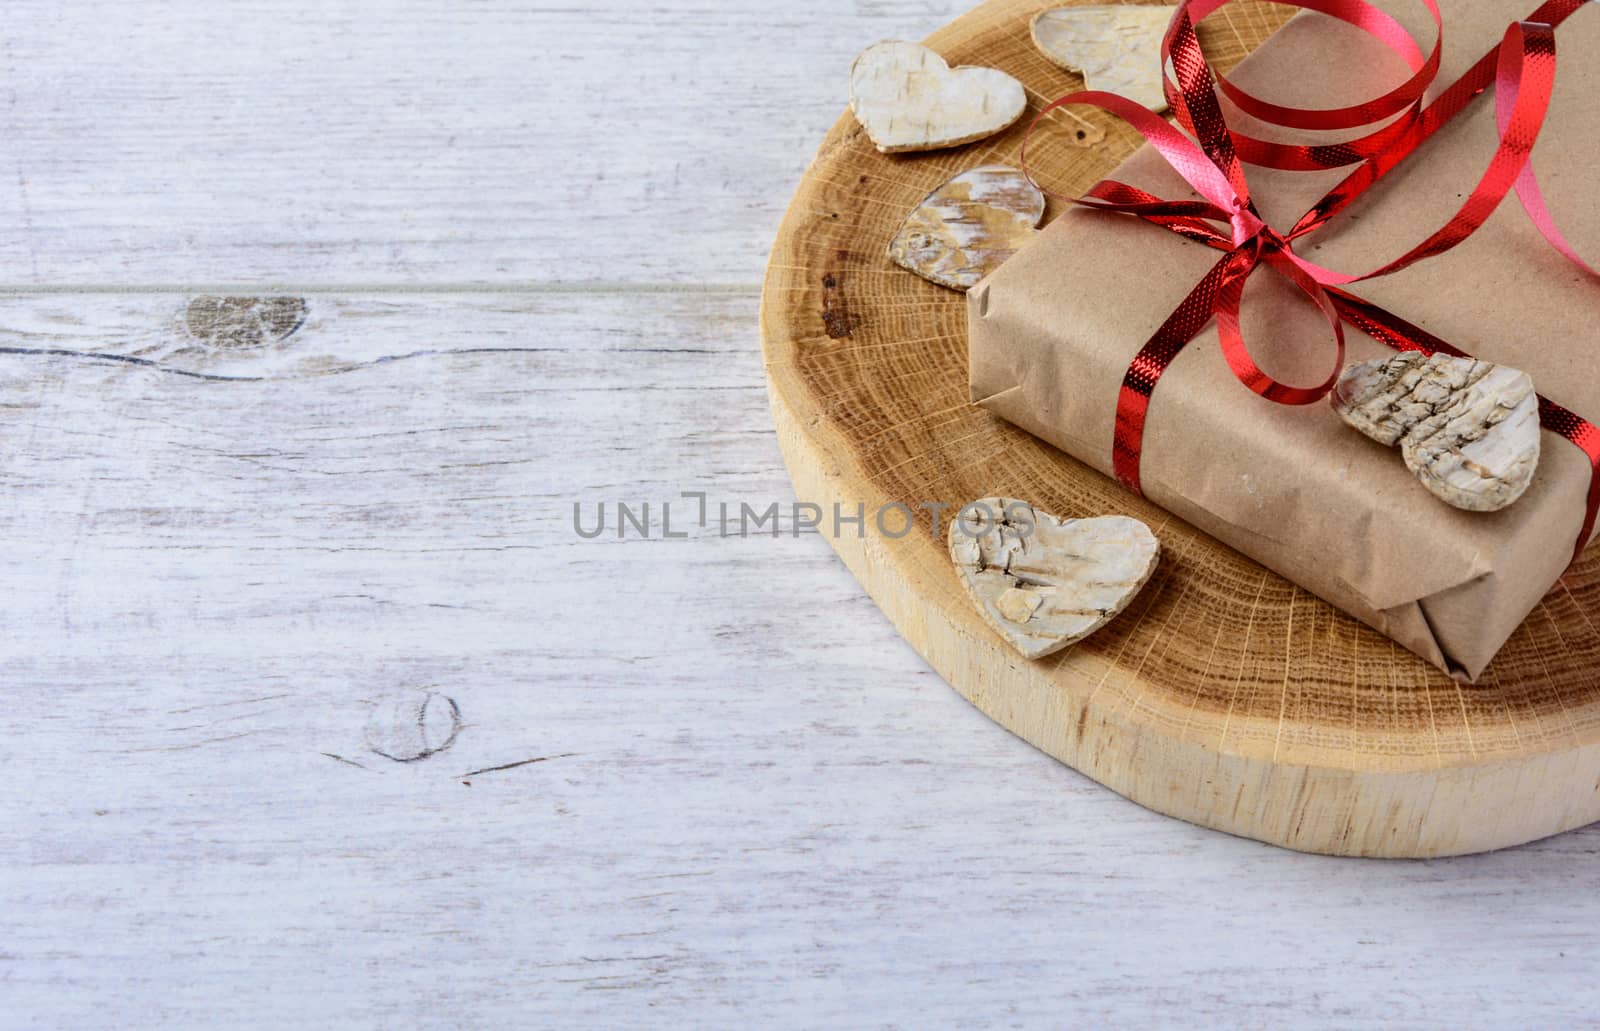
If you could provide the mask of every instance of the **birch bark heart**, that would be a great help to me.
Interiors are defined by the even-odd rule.
[[[1045,210],[1044,194],[1021,172],[1003,165],[990,165],[960,173],[929,194],[907,218],[888,247],[889,257],[897,264],[933,282],[956,290],[968,290],[1034,237]]]
[[[1528,374],[1505,366],[1444,355],[1425,356],[1417,352],[1403,352],[1392,357],[1352,365],[1341,374],[1332,402],[1345,421],[1371,438],[1389,446],[1400,445],[1406,465],[1431,492],[1453,506],[1470,511],[1499,511],[1516,501],[1530,486],[1538,465],[1541,443],[1537,395]]]
[[[851,72],[851,108],[879,151],[887,153],[941,149],[985,138],[1012,125],[1025,111],[1026,97],[1019,81],[993,68],[963,67],[952,69],[940,55],[916,43],[892,41],[872,45],[856,59]]]
[[[1158,564],[1159,542],[1144,523],[1121,515],[1066,521],[1011,498],[987,498],[970,504],[949,529],[949,551],[963,585],[987,623],[1024,657],[1037,660],[1088,637],[1124,610],[1149,579]]]
[[[1081,74],[1088,89],[1117,93],[1159,113],[1168,107],[1162,91],[1160,43],[1177,7],[1131,5],[1092,5],[1048,10],[1038,15],[1031,24],[1035,46],[1056,65]]]

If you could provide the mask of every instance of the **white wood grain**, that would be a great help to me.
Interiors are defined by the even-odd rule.
[[[580,540],[570,528],[572,502],[661,501],[695,489],[736,504],[791,500],[768,418],[755,327],[760,262],[793,180],[842,102],[842,70],[865,42],[931,31],[962,3],[618,4],[599,11],[498,3],[12,4],[1,32],[7,84],[2,279],[42,288],[0,301],[0,678],[8,711],[0,761],[0,1022],[8,1026],[622,1026],[1563,1025],[1594,1013],[1599,830],[1478,859],[1386,864],[1298,856],[1174,823],[1129,804],[1012,739],[968,707],[901,643],[815,533],[728,540],[695,526],[686,540]],[[121,286],[277,281],[307,284],[308,321],[283,343],[243,352],[207,350],[184,327],[190,293],[114,292]],[[451,747],[411,764],[373,754],[366,727],[397,693],[434,690],[457,701],[463,726]],[[670,227],[639,249],[639,214],[648,206]],[[649,128],[643,139],[606,131],[599,117]],[[465,281],[510,292],[447,292]]]
[[[465,1024],[847,1024],[1153,1022],[1477,1024],[1574,1021],[1592,1010],[1597,834],[1588,831],[1502,855],[1437,863],[1381,864],[1297,856],[1151,816],[1018,743],[970,709],[900,643],[815,534],[728,540],[694,526],[687,541],[579,540],[569,528],[572,500],[658,500],[698,488],[734,502],[787,498],[749,331],[753,294],[315,298],[306,328],[255,364],[274,379],[222,381],[65,354],[0,355],[5,504],[0,661],[10,688],[0,894],[8,925],[1,992],[18,1023]],[[2,323],[19,346],[97,354],[180,354],[182,296],[14,298]],[[393,763],[365,747],[371,706],[403,689],[454,697],[465,723],[454,746],[416,764]],[[542,349],[484,353],[536,325]],[[613,621],[629,634],[596,644],[591,632]],[[469,777],[471,771],[553,755],[545,762]],[[304,373],[318,356],[338,372]]]
[[[784,8],[757,0],[708,4],[688,0],[557,6],[501,0],[381,0],[128,3],[21,0],[6,6],[0,129],[8,150],[0,168],[0,221],[16,229],[0,240],[0,282],[49,284],[280,283],[755,282],[790,190],[847,100],[849,67],[859,49],[885,36],[922,36],[963,10],[963,0],[825,0]]]

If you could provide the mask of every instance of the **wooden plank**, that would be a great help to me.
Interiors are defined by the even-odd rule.
[[[79,4],[22,0],[8,7],[3,39],[7,72],[0,127],[8,151],[0,181],[0,284],[495,284],[547,282],[756,283],[787,197],[822,136],[846,105],[848,68],[858,50],[881,37],[923,36],[967,6],[963,0],[893,0],[869,4],[828,0],[784,10],[764,2],[568,5],[432,0],[367,0],[334,4],[279,0],[223,4],[187,0],[157,9],[103,0]]]
[[[748,329],[754,294],[540,294],[522,296],[310,297],[306,326],[273,349],[207,358],[186,337],[186,296],[14,297],[0,311],[0,331],[36,352],[0,354],[0,576],[0,659],[8,711],[0,837],[0,1005],[14,1025],[360,1024],[942,1024],[964,1022],[1257,1023],[1562,1024],[1594,1011],[1590,829],[1512,853],[1416,865],[1305,858],[1172,822],[1127,803],[1018,742],[963,703],[901,643],[816,534],[725,539],[691,524],[687,540],[579,539],[570,527],[572,501],[658,501],[701,488],[731,502],[789,501]],[[366,724],[395,693],[424,689],[455,699],[463,725],[452,747],[412,764],[383,759],[366,746]],[[80,355],[150,356],[160,368]],[[206,380],[174,370],[271,378]]]

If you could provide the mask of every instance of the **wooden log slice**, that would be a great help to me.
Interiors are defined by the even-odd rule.
[[[994,162],[1013,164],[1030,114],[1003,136],[921,157],[880,155],[848,112],[828,134],[782,225],[767,272],[761,319],[773,414],[798,498],[825,508],[824,530],[843,560],[908,641],[964,696],[998,723],[1060,760],[1146,807],[1196,823],[1300,850],[1375,856],[1442,856],[1513,845],[1600,820],[1600,560],[1593,552],[1551,591],[1476,686],[1461,686],[1354,620],[1050,447],[967,403],[965,299],[894,266],[884,253],[900,222],[930,190],[958,171]],[[1022,659],[985,625],[961,587],[929,510],[918,510],[915,532],[895,539],[871,526],[871,514],[886,504],[961,503],[990,495],[1024,499],[1065,518],[1125,513],[1147,522],[1162,538],[1163,562],[1146,591],[1108,628],[1061,654],[1034,663]],[[1082,83],[1035,51],[1028,28],[1041,0],[989,0],[927,41],[953,64],[988,64],[1021,79],[1032,110]],[[1120,122],[1087,110],[1080,116],[1062,112],[1029,155],[1043,182],[1082,191],[1111,170],[1138,142]],[[1291,13],[1262,3],[1228,8],[1201,26],[1209,51],[1228,68]],[[868,512],[867,534],[831,532],[833,504]]]

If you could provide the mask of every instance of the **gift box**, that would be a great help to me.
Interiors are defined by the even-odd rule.
[[[1151,396],[1143,427],[1138,486],[1148,499],[1358,618],[1459,679],[1473,681],[1569,566],[1586,523],[1594,464],[1579,446],[1546,429],[1536,479],[1519,501],[1496,513],[1453,509],[1426,491],[1394,452],[1350,429],[1329,404],[1276,404],[1244,386],[1223,356],[1214,322],[1172,359]],[[1119,399],[1134,356],[1218,262],[1218,250],[1128,215],[1073,207],[969,294],[971,400],[1108,475],[1113,475]],[[1586,419],[1600,419],[1600,282],[1556,252],[1512,195],[1465,243],[1399,272],[1348,287],[1349,292],[1476,357],[1526,371],[1543,397]],[[1405,252],[1449,220],[1480,180],[1499,142],[1493,94],[1480,97],[1327,225],[1293,243],[1298,253],[1324,267],[1365,272]],[[1579,254],[1600,254],[1600,5],[1589,3],[1555,30],[1558,59],[1551,104],[1532,160],[1555,220]],[[1235,85],[1280,104],[1313,109],[1355,104],[1403,83],[1411,71],[1370,36],[1322,13],[1300,13],[1229,75]],[[1250,278],[1242,304],[1244,333],[1261,368],[1286,383],[1321,383],[1330,371],[1329,325],[1317,307],[1283,278],[1265,273]],[[1443,61],[1434,92],[1456,80],[1503,39],[1509,23],[1529,15],[1528,0],[1438,0],[1444,23]],[[1351,170],[1305,172],[1246,166],[1250,194],[1263,221],[1283,233]],[[1116,170],[1111,178],[1168,199],[1200,199],[1153,148],[1146,145]],[[1429,47],[1433,23],[1415,4],[1378,3]],[[1391,347],[1347,326],[1348,362],[1391,356]],[[1229,125],[1264,137],[1273,130],[1225,105]]]

